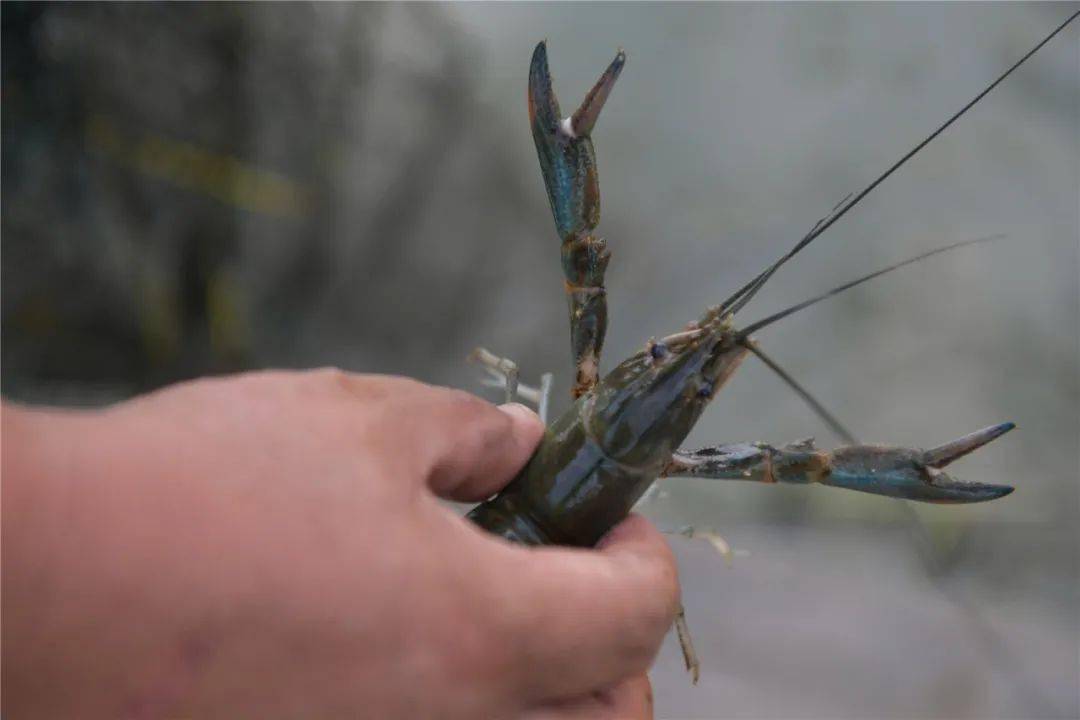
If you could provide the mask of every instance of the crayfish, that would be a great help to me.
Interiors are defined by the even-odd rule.
[[[572,116],[563,118],[553,89],[545,41],[538,44],[533,54],[528,77],[528,115],[558,236],[569,311],[572,356],[576,370],[571,408],[551,423],[531,460],[503,491],[469,511],[468,517],[486,530],[518,543],[592,546],[629,512],[659,476],[687,476],[779,483],[812,483],[916,501],[939,503],[971,503],[998,499],[1014,491],[1012,487],[958,481],[942,469],[1014,428],[1012,423],[997,424],[928,450],[857,443],[807,392],[763,352],[750,335],[803,308],[898,267],[978,240],[941,248],[871,274],[760,320],[738,327],[734,319],[780,267],[832,225],[903,164],[936,137],[1075,18],[1074,14],[986,89],[859,194],[849,197],[811,229],[794,248],[718,305],[707,309],[698,320],[664,338],[651,341],[601,379],[598,369],[607,325],[607,304],[603,277],[611,256],[605,240],[593,234],[599,220],[599,190],[595,150],[591,136],[600,113],[627,60],[621,49]],[[684,451],[680,446],[704,410],[745,359],[752,354],[760,358],[849,440],[849,445],[827,453],[807,441],[780,447],[762,443],[737,443]],[[479,349],[474,357],[503,378],[509,399],[519,388],[515,364]],[[697,662],[681,612],[675,622],[686,663],[696,682]],[[541,390],[527,391],[545,407],[549,379]]]

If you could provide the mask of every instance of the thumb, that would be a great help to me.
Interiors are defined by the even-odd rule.
[[[537,415],[523,405],[512,403],[499,406],[468,396],[472,400],[447,410],[436,434],[441,435],[428,478],[429,486],[438,497],[459,501],[479,501],[491,496],[507,484],[528,461],[543,436],[544,426]]]

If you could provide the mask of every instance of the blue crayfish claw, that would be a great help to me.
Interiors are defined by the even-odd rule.
[[[550,203],[560,238],[565,240],[572,235],[589,233],[599,222],[599,191],[594,148],[589,135],[625,63],[625,54],[621,49],[572,117],[563,118],[553,88],[547,58],[546,41],[542,41],[535,48],[530,66],[528,100],[530,122]]]
[[[992,500],[1009,494],[1015,489],[1010,486],[958,481],[942,471],[943,467],[999,437],[1015,427],[1014,423],[1002,423],[975,432],[943,445],[927,450],[873,446],[855,446],[837,449],[832,455],[831,472],[822,480],[823,484],[905,499],[944,504],[971,503]]]
[[[528,104],[530,123],[551,208],[562,245],[561,254],[568,302],[572,353],[576,369],[572,395],[577,398],[595,386],[599,376],[599,363],[607,325],[607,306],[604,276],[610,257],[605,241],[592,233],[599,221],[600,205],[596,157],[590,134],[605,103],[625,63],[625,55],[621,49],[572,117],[563,118],[553,88],[547,58],[546,42],[540,42],[534,51],[529,72]]]

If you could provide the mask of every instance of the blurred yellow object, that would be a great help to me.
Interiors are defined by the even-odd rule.
[[[162,275],[151,270],[144,270],[140,285],[140,301],[138,305],[140,332],[146,357],[155,365],[160,366],[173,361],[178,354],[182,333],[181,321],[174,287]]]
[[[86,142],[90,149],[138,172],[158,178],[182,188],[208,196],[235,207],[272,216],[297,217],[306,215],[311,204],[311,194],[306,186],[278,173],[251,166],[233,156],[215,153],[189,143],[147,133],[138,138],[127,136],[106,116],[98,114],[90,117],[86,129]]]
[[[221,270],[211,275],[207,290],[207,301],[210,345],[216,358],[226,360],[243,357],[250,345],[248,329],[242,304],[242,293],[232,274],[225,270]]]

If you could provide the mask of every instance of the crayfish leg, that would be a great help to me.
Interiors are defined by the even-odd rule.
[[[528,105],[530,124],[557,232],[562,242],[561,252],[570,321],[572,354],[576,373],[571,395],[576,398],[591,390],[598,383],[600,358],[607,327],[607,305],[604,276],[610,257],[605,241],[593,234],[600,217],[600,199],[595,150],[591,138],[591,133],[625,63],[626,55],[620,50],[571,117],[562,117],[548,65],[546,41],[536,46],[530,66],[528,89]]]
[[[696,685],[699,681],[700,667],[686,620],[684,605],[680,602],[674,624],[687,671],[691,674],[692,684]]]
[[[999,423],[929,450],[915,448],[859,444],[846,446],[831,452],[816,449],[811,441],[803,441],[778,448],[764,443],[738,443],[714,446],[692,451],[678,450],[663,473],[667,476],[697,477],[754,481],[769,483],[818,484],[908,500],[949,504],[982,502],[999,498],[1012,493],[1012,486],[959,481],[942,471],[943,467],[1000,437],[1015,427],[1013,423]]]
[[[550,397],[553,384],[553,376],[550,372],[542,374],[539,385],[535,387],[520,382],[518,365],[509,359],[501,357],[482,347],[478,347],[468,357],[468,361],[482,366],[489,374],[483,385],[505,390],[505,403],[514,402],[519,399],[527,401],[535,405],[542,422],[547,423],[547,419]]]
[[[572,237],[564,242],[562,250],[564,272],[567,278],[564,284],[567,295],[571,336],[571,349],[576,371],[572,394],[575,399],[593,388],[599,380],[599,363],[607,327],[608,315],[604,276],[610,255],[603,240],[590,235]]]

